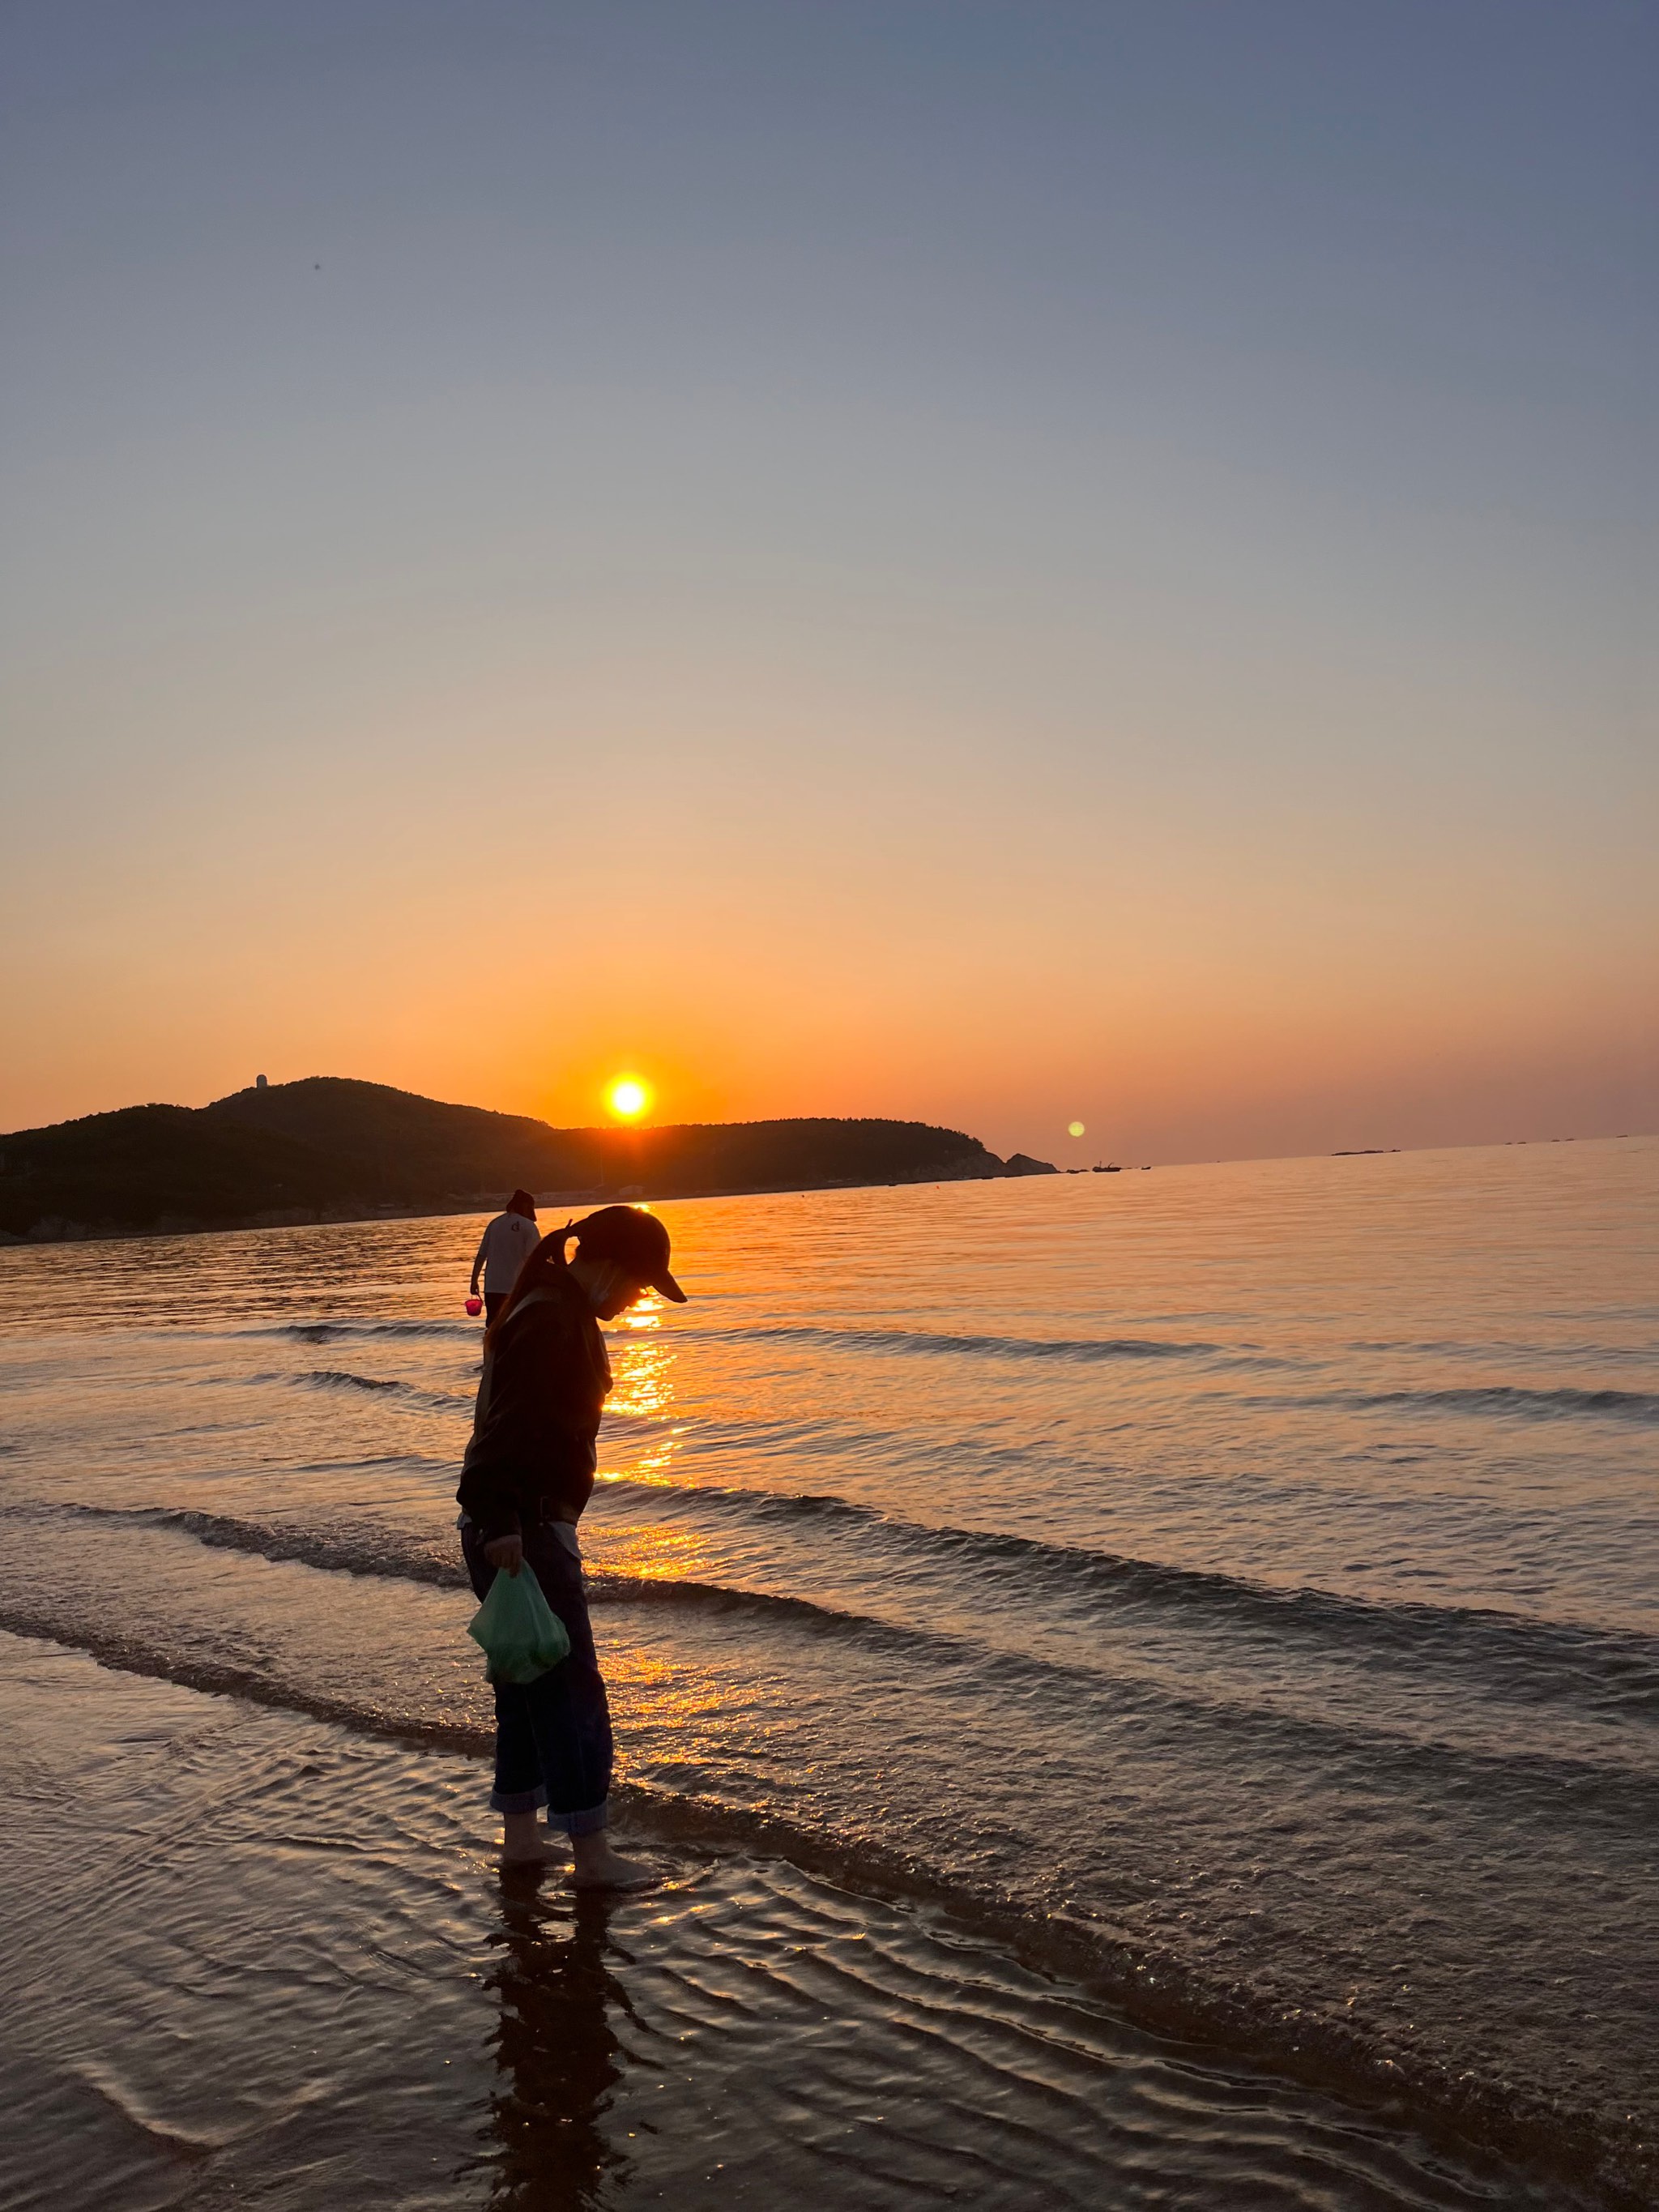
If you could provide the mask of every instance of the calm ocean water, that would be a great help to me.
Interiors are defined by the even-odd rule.
[[[617,1330],[599,1486],[583,1530],[632,1826],[664,1867],[663,1889],[594,1918],[551,1893],[504,1894],[483,1870],[486,1704],[455,1554],[453,1493],[477,1375],[477,1330],[459,1314],[477,1221],[424,1220],[0,1252],[0,1709],[8,1712],[5,1978],[25,2029],[0,2071],[11,2107],[37,2115],[0,2168],[8,2203],[343,2203],[361,2159],[385,2203],[1570,2204],[1652,2192],[1659,1810],[1659,1140],[1633,1140],[665,1205],[690,1306],[647,1310]],[[58,2163],[66,2126],[89,2162],[70,2188]]]

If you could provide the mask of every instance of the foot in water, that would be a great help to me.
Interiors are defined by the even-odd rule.
[[[499,1862],[504,1866],[534,1865],[562,1866],[567,1861],[567,1847],[562,1832],[556,1836],[546,1827],[537,1812],[503,1814],[503,1842]]]
[[[646,1886],[658,1878],[653,1869],[643,1863],[623,1857],[613,1849],[606,1832],[573,1838],[574,1862],[572,1881],[575,1887],[587,1889],[629,1889]]]

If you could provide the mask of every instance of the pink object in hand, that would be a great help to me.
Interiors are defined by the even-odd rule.
[[[483,1310],[483,1301],[478,1296],[471,1295],[465,1299],[465,1310],[469,1316],[476,1317]]]

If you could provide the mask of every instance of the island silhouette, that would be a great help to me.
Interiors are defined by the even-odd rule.
[[[1003,1160],[970,1134],[915,1121],[816,1117],[749,1122],[559,1129],[537,1119],[441,1102],[376,1083],[318,1076],[282,1085],[257,1084],[199,1109],[148,1103],[0,1137],[0,1237],[11,1241],[281,1225],[402,1213],[470,1212],[496,1206],[519,1185],[548,1205],[999,1177],[1056,1171],[1050,1164],[1018,1153]]]

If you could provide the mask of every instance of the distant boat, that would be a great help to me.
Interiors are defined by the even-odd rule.
[[[1118,1164],[1097,1164],[1091,1172],[1101,1173],[1117,1173],[1124,1171]]]

